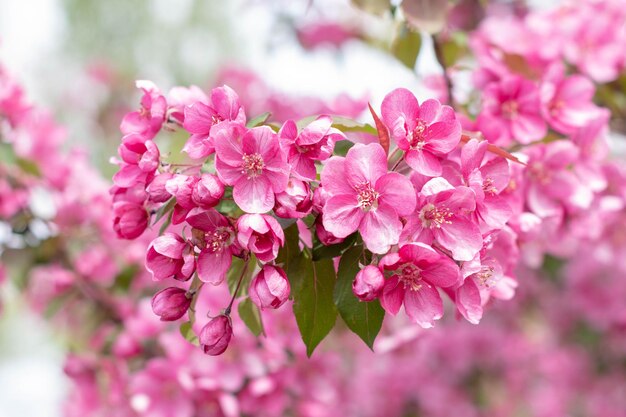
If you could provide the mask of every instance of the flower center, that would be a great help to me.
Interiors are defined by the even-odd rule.
[[[488,178],[484,179],[482,188],[485,193],[488,194],[493,195],[497,194],[498,190],[497,189],[494,185],[494,180],[491,178]]]
[[[255,153],[253,154],[244,154],[242,158],[243,162],[242,167],[242,173],[247,175],[250,179],[258,176],[262,173],[264,166],[264,162],[260,154]]]
[[[503,103],[501,107],[501,111],[504,117],[509,119],[513,119],[517,117],[519,109],[519,106],[517,102],[513,100],[508,100]]]
[[[445,223],[449,224],[453,223],[449,219],[453,215],[448,208],[437,208],[433,203],[429,203],[422,208],[419,214],[420,219],[424,228],[430,228],[434,227],[439,228]]]
[[[564,102],[561,100],[557,100],[559,101],[552,101],[549,106],[549,111],[551,116],[556,117],[564,106]]]
[[[400,281],[404,285],[404,289],[409,289],[413,291],[418,291],[422,288],[422,284],[421,271],[418,267],[411,263],[406,263],[399,268],[398,275]]]
[[[296,145],[296,148],[298,152],[302,154],[307,153],[315,149],[315,145]]]
[[[234,239],[234,234],[232,228],[228,227],[221,227],[206,235],[206,246],[212,253],[219,252],[223,250],[227,247],[231,245]]]
[[[356,188],[358,205],[362,210],[367,211],[373,208],[376,209],[378,205],[377,200],[380,194],[372,187],[371,183],[367,182],[360,185]]]
[[[409,135],[409,140],[411,149],[415,149],[419,150],[423,149],[424,145],[426,144],[425,135],[428,126],[423,120],[417,119],[416,121],[417,125]]]
[[[475,274],[478,280],[480,285],[489,288],[495,284],[493,277],[494,267],[490,266],[482,265],[480,271]]]
[[[223,118],[217,114],[215,114],[211,116],[211,124],[214,125],[224,120],[224,118]]]

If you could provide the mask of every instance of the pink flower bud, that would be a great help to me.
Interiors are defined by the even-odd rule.
[[[172,179],[173,175],[168,172],[157,175],[148,186],[146,190],[148,192],[150,201],[158,203],[164,202],[170,199],[173,196],[166,189],[165,185],[168,180]]]
[[[261,309],[268,308],[278,308],[287,300],[290,294],[290,285],[286,275],[282,268],[270,265],[265,265],[252,281],[250,285],[249,292],[250,299]]]
[[[113,226],[115,231],[120,238],[127,239],[134,239],[140,236],[144,232],[148,225],[148,214],[146,210],[142,205],[131,203],[120,203],[114,205],[114,222]]]
[[[185,281],[189,279],[195,270],[195,257],[191,245],[184,241],[182,237],[176,234],[167,232],[153,240],[150,245],[146,254],[146,260],[145,264],[148,271],[152,273],[153,279],[158,281],[169,278],[174,278],[181,281]]]
[[[286,218],[302,218],[309,214],[312,208],[312,199],[309,185],[305,182],[294,178],[291,178],[288,183],[287,188],[282,192],[275,195],[276,202],[274,209],[275,214],[279,217]]]
[[[372,301],[378,297],[385,283],[385,278],[379,268],[373,265],[368,265],[358,272],[352,286],[354,295],[362,301]]]
[[[200,208],[207,209],[216,206],[220,201],[224,194],[224,184],[214,175],[204,173],[195,185],[192,192],[192,199]]]
[[[187,311],[191,303],[192,299],[188,297],[185,289],[174,287],[169,287],[158,292],[153,296],[151,304],[153,312],[158,316],[159,316],[161,321],[175,321],[182,317]]]
[[[255,254],[260,261],[264,262],[268,262],[273,260],[277,257],[279,249],[284,243],[284,233],[279,223],[272,216],[261,214],[246,214],[239,218],[237,225],[238,231],[237,238],[240,245]]]
[[[199,336],[199,340],[201,347],[206,354],[214,356],[222,354],[227,348],[232,336],[232,327],[230,317],[225,315],[221,315],[214,318],[201,329]]]
[[[324,227],[322,219],[323,219],[323,215],[319,215],[315,223],[316,233],[319,240],[323,244],[327,246],[335,244],[340,243],[345,239],[343,238],[339,238],[327,231]]]
[[[122,139],[122,143],[118,149],[122,160],[121,168],[115,175],[113,179],[115,184],[122,187],[130,187],[137,184],[145,184],[154,174],[159,165],[160,154],[157,146],[151,141],[138,134],[133,133],[126,136]]]
[[[166,182],[165,187],[167,191],[176,198],[176,203],[183,208],[188,209],[192,209],[196,207],[196,203],[192,199],[192,194],[195,184],[200,180],[196,177],[183,175],[174,175],[174,177]]]

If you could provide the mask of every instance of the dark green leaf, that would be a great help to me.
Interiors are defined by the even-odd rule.
[[[342,140],[337,142],[336,143],[334,149],[334,155],[340,156],[344,156],[345,157],[350,148],[355,144],[352,141],[348,140]]]
[[[357,238],[357,233],[353,233],[347,237],[342,242],[332,245],[327,246],[323,244],[319,241],[314,234],[314,245],[312,253],[312,257],[314,261],[326,258],[333,258],[341,255],[344,250],[353,245]]]
[[[343,320],[350,329],[355,333],[372,349],[375,339],[381,328],[385,313],[377,299],[371,302],[363,302],[357,299],[352,292],[352,283],[359,270],[359,261],[362,260],[363,247],[359,245],[351,248],[345,252],[340,261],[338,272],[338,278],[334,293],[334,301]]]
[[[268,119],[271,115],[271,113],[270,112],[266,112],[250,120],[246,125],[247,128],[251,128],[264,124]]]
[[[285,240],[285,244],[280,250],[276,262],[278,264],[282,264],[285,271],[287,271],[289,262],[295,257],[301,254],[301,251],[299,245],[299,235],[297,226],[295,223],[285,229],[284,228]]]
[[[307,348],[307,355],[311,356],[315,348],[326,336],[334,326],[336,319],[337,311],[333,299],[333,293],[336,277],[332,260],[326,258],[315,263],[303,255],[299,255],[290,261],[287,273],[290,281],[294,300],[293,309],[302,338]]]
[[[192,324],[189,322],[185,322],[180,325],[180,332],[183,337],[189,342],[197,346],[199,345],[199,341],[198,338],[194,332],[192,328]]]
[[[421,37],[419,33],[410,29],[406,25],[402,25],[399,29],[395,39],[394,39],[391,50],[394,56],[408,68],[413,70],[421,47]]]
[[[173,197],[170,199],[165,203],[156,211],[155,216],[153,223],[153,225],[156,225],[165,215],[170,213],[173,209],[176,204],[176,199]]]
[[[239,316],[253,334],[258,337],[259,335],[264,334],[264,329],[260,312],[258,308],[249,298],[246,298],[240,302],[238,306],[238,310]]]

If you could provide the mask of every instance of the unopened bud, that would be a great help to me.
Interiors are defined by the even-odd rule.
[[[373,265],[368,265],[358,272],[353,283],[353,292],[357,298],[358,298],[362,301],[372,301],[378,297],[384,285],[385,281],[384,275],[382,273],[379,268]]]
[[[250,299],[261,309],[268,308],[278,308],[288,299],[290,292],[290,285],[286,275],[282,268],[270,265],[265,265],[252,281],[250,285],[249,292]]]
[[[223,314],[212,319],[202,329],[199,336],[199,340],[201,347],[206,354],[214,356],[222,354],[227,348],[232,336],[232,327],[230,317]]]
[[[157,292],[152,299],[152,308],[154,313],[159,316],[162,321],[174,321],[182,317],[187,311],[190,306],[192,300],[187,295],[185,289],[174,287],[170,287]]]

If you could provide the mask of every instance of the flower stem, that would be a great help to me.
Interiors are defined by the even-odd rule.
[[[443,76],[445,81],[448,98],[449,103],[452,108],[456,109],[456,104],[454,100],[453,93],[453,84],[451,79],[449,75],[447,66],[445,62],[445,58],[440,38],[433,34],[432,37],[433,45],[436,57],[443,71]]]
[[[247,271],[249,264],[249,259],[248,255],[246,255],[245,260],[245,264],[242,271],[240,276],[236,287],[234,291],[231,299],[229,304],[225,310],[224,309],[224,314],[228,316],[229,316],[232,308],[232,306],[236,298],[242,283],[244,277]]]

